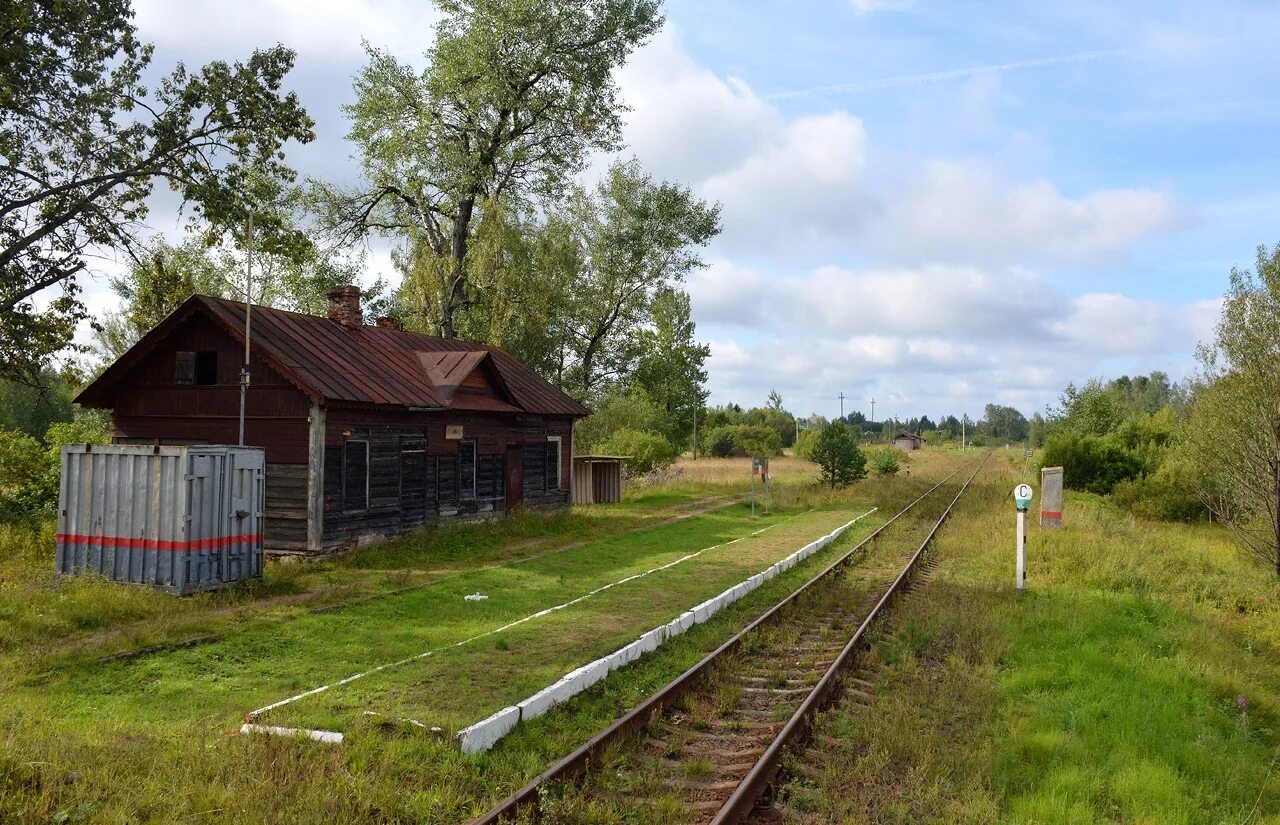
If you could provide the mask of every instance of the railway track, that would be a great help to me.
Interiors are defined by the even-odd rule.
[[[611,821],[744,823],[760,805],[769,806],[773,784],[785,751],[805,743],[814,715],[840,695],[867,705],[874,701],[870,683],[845,674],[868,641],[868,630],[928,562],[926,549],[988,457],[984,456],[969,467],[958,469],[922,494],[842,556],[673,681],[473,823]]]

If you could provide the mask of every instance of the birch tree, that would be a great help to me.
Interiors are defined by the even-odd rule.
[[[1259,246],[1256,272],[1232,269],[1230,285],[1212,343],[1202,346],[1198,354],[1203,373],[1203,384],[1195,396],[1185,444],[1199,473],[1198,493],[1217,518],[1230,527],[1245,551],[1280,574],[1280,245],[1271,251]]]

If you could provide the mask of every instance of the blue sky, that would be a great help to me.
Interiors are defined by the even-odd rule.
[[[1280,242],[1280,146],[1273,90],[1280,86],[1280,9],[1251,3],[941,3],[924,0],[667,0],[668,26],[618,75],[629,113],[626,150],[658,173],[724,204],[725,233],[707,251],[708,268],[688,283],[701,336],[711,343],[711,401],[759,404],[775,386],[794,412],[834,414],[842,391],[849,410],[876,395],[880,414],[979,413],[988,400],[1013,404],[1029,414],[1053,400],[1067,381],[1157,368],[1185,376],[1197,340],[1210,332],[1231,266],[1250,267],[1257,244]],[[334,179],[355,176],[339,106],[350,99],[350,76],[362,64],[361,37],[415,61],[430,41],[433,16],[428,2],[229,0],[210,12],[203,4],[139,0],[137,21],[143,36],[157,44],[156,64],[245,56],[253,47],[282,41],[300,53],[292,82],[318,123],[319,140],[293,155],[304,173]],[[386,271],[385,249],[375,249],[370,265]],[[160,209],[152,223],[171,232]]]

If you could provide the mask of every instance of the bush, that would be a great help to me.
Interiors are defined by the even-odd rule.
[[[814,450],[811,460],[820,465],[820,482],[831,487],[845,486],[866,476],[866,456],[859,447],[855,436],[843,422],[836,421],[822,430]]]
[[[617,431],[608,439],[597,445],[596,451],[605,455],[630,456],[623,464],[629,472],[640,476],[671,465],[678,456],[679,451],[659,434],[628,429],[622,429]]]
[[[15,430],[0,427],[0,521],[8,523],[33,521],[52,516],[56,506],[58,471],[56,464],[50,467],[49,452],[37,439]]]
[[[734,455],[736,447],[736,439],[735,435],[736,425],[726,425],[707,430],[702,438],[704,453],[713,457],[724,458]]]
[[[813,452],[817,445],[822,429],[808,429],[801,431],[795,446],[795,455],[806,460],[812,460]]]
[[[1119,482],[1113,490],[1112,497],[1117,504],[1142,517],[1174,521],[1204,521],[1208,515],[1207,509],[1196,493],[1191,466],[1187,461],[1171,457],[1154,473],[1143,477]]]
[[[1074,432],[1063,432],[1049,438],[1045,445],[1041,466],[1062,466],[1064,483],[1067,488],[1107,496],[1120,482],[1138,478],[1143,472],[1143,463],[1113,436],[1082,435]]]
[[[902,464],[901,459],[902,455],[897,448],[890,447],[876,451],[871,461],[871,468],[877,477],[895,476],[900,470]]]
[[[780,454],[782,445],[781,438],[775,429],[765,426],[743,425],[722,425],[705,432],[702,439],[704,453],[713,457],[725,458],[730,457],[772,457]]]
[[[109,439],[109,421],[102,413],[81,411],[73,421],[53,423],[48,429],[43,443],[18,431],[0,427],[0,522],[29,522],[54,517],[58,496],[60,465],[60,449],[65,443],[107,443]]]
[[[745,425],[738,428],[738,443],[743,456],[767,458],[779,455],[782,449],[782,438],[776,430],[768,426]]]
[[[618,431],[627,430],[642,432],[653,432],[660,429],[662,414],[655,403],[640,389],[625,394],[617,393],[605,396],[591,415],[581,420],[575,425],[574,434],[578,453],[602,452],[600,447]]]

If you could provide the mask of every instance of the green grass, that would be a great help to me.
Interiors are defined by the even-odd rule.
[[[1065,530],[1032,533],[1029,544],[1029,591],[1020,598],[1013,591],[1012,508],[1008,499],[1017,468],[998,462],[938,539],[944,562],[930,586],[896,613],[891,625],[880,632],[873,656],[881,695],[872,712],[852,706],[828,714],[819,729],[840,742],[818,767],[818,781],[798,781],[787,790],[787,804],[810,813],[816,822],[1231,823],[1280,821],[1280,777],[1266,775],[1280,740],[1280,591],[1271,573],[1244,560],[1223,530],[1137,521],[1093,497],[1068,495]]]
[[[0,690],[0,821],[169,822],[454,822],[478,813],[677,674],[840,550],[832,547],[694,630],[532,724],[523,724],[493,752],[463,757],[453,744],[395,718],[398,713],[451,727],[472,722],[760,569],[871,505],[893,506],[924,485],[924,473],[909,480],[874,481],[832,494],[798,480],[777,485],[774,516],[752,522],[741,504],[665,526],[660,522],[715,495],[742,492],[742,486],[683,482],[644,491],[620,506],[428,532],[313,565],[273,565],[264,584],[242,590],[185,599],[100,582],[52,579],[49,538],[0,533],[17,551],[0,559],[0,637],[6,639]],[[297,716],[342,727],[348,738],[343,747],[237,734],[241,713],[368,666],[484,631],[626,575],[773,522],[786,522],[774,530],[593,598],[575,609],[499,633],[435,659],[325,695],[324,702],[297,708]],[[134,646],[211,632],[221,637],[213,643],[107,665],[94,658]],[[314,607],[416,585],[426,586],[324,613]],[[468,603],[461,596],[479,590],[492,598]],[[842,546],[875,525],[870,518]]]
[[[69,657],[91,658],[199,635],[235,631],[262,619],[274,620],[318,607],[334,606],[436,581],[481,567],[554,552],[563,546],[649,529],[666,520],[699,509],[733,503],[721,489],[643,491],[620,506],[576,509],[547,514],[525,512],[508,519],[473,525],[451,525],[409,535],[346,555],[311,563],[270,562],[264,579],[227,590],[177,600],[150,588],[120,586],[85,578],[56,578],[53,573],[54,530],[52,524],[33,530],[0,524],[0,665],[33,667],[33,658],[53,664]]]

